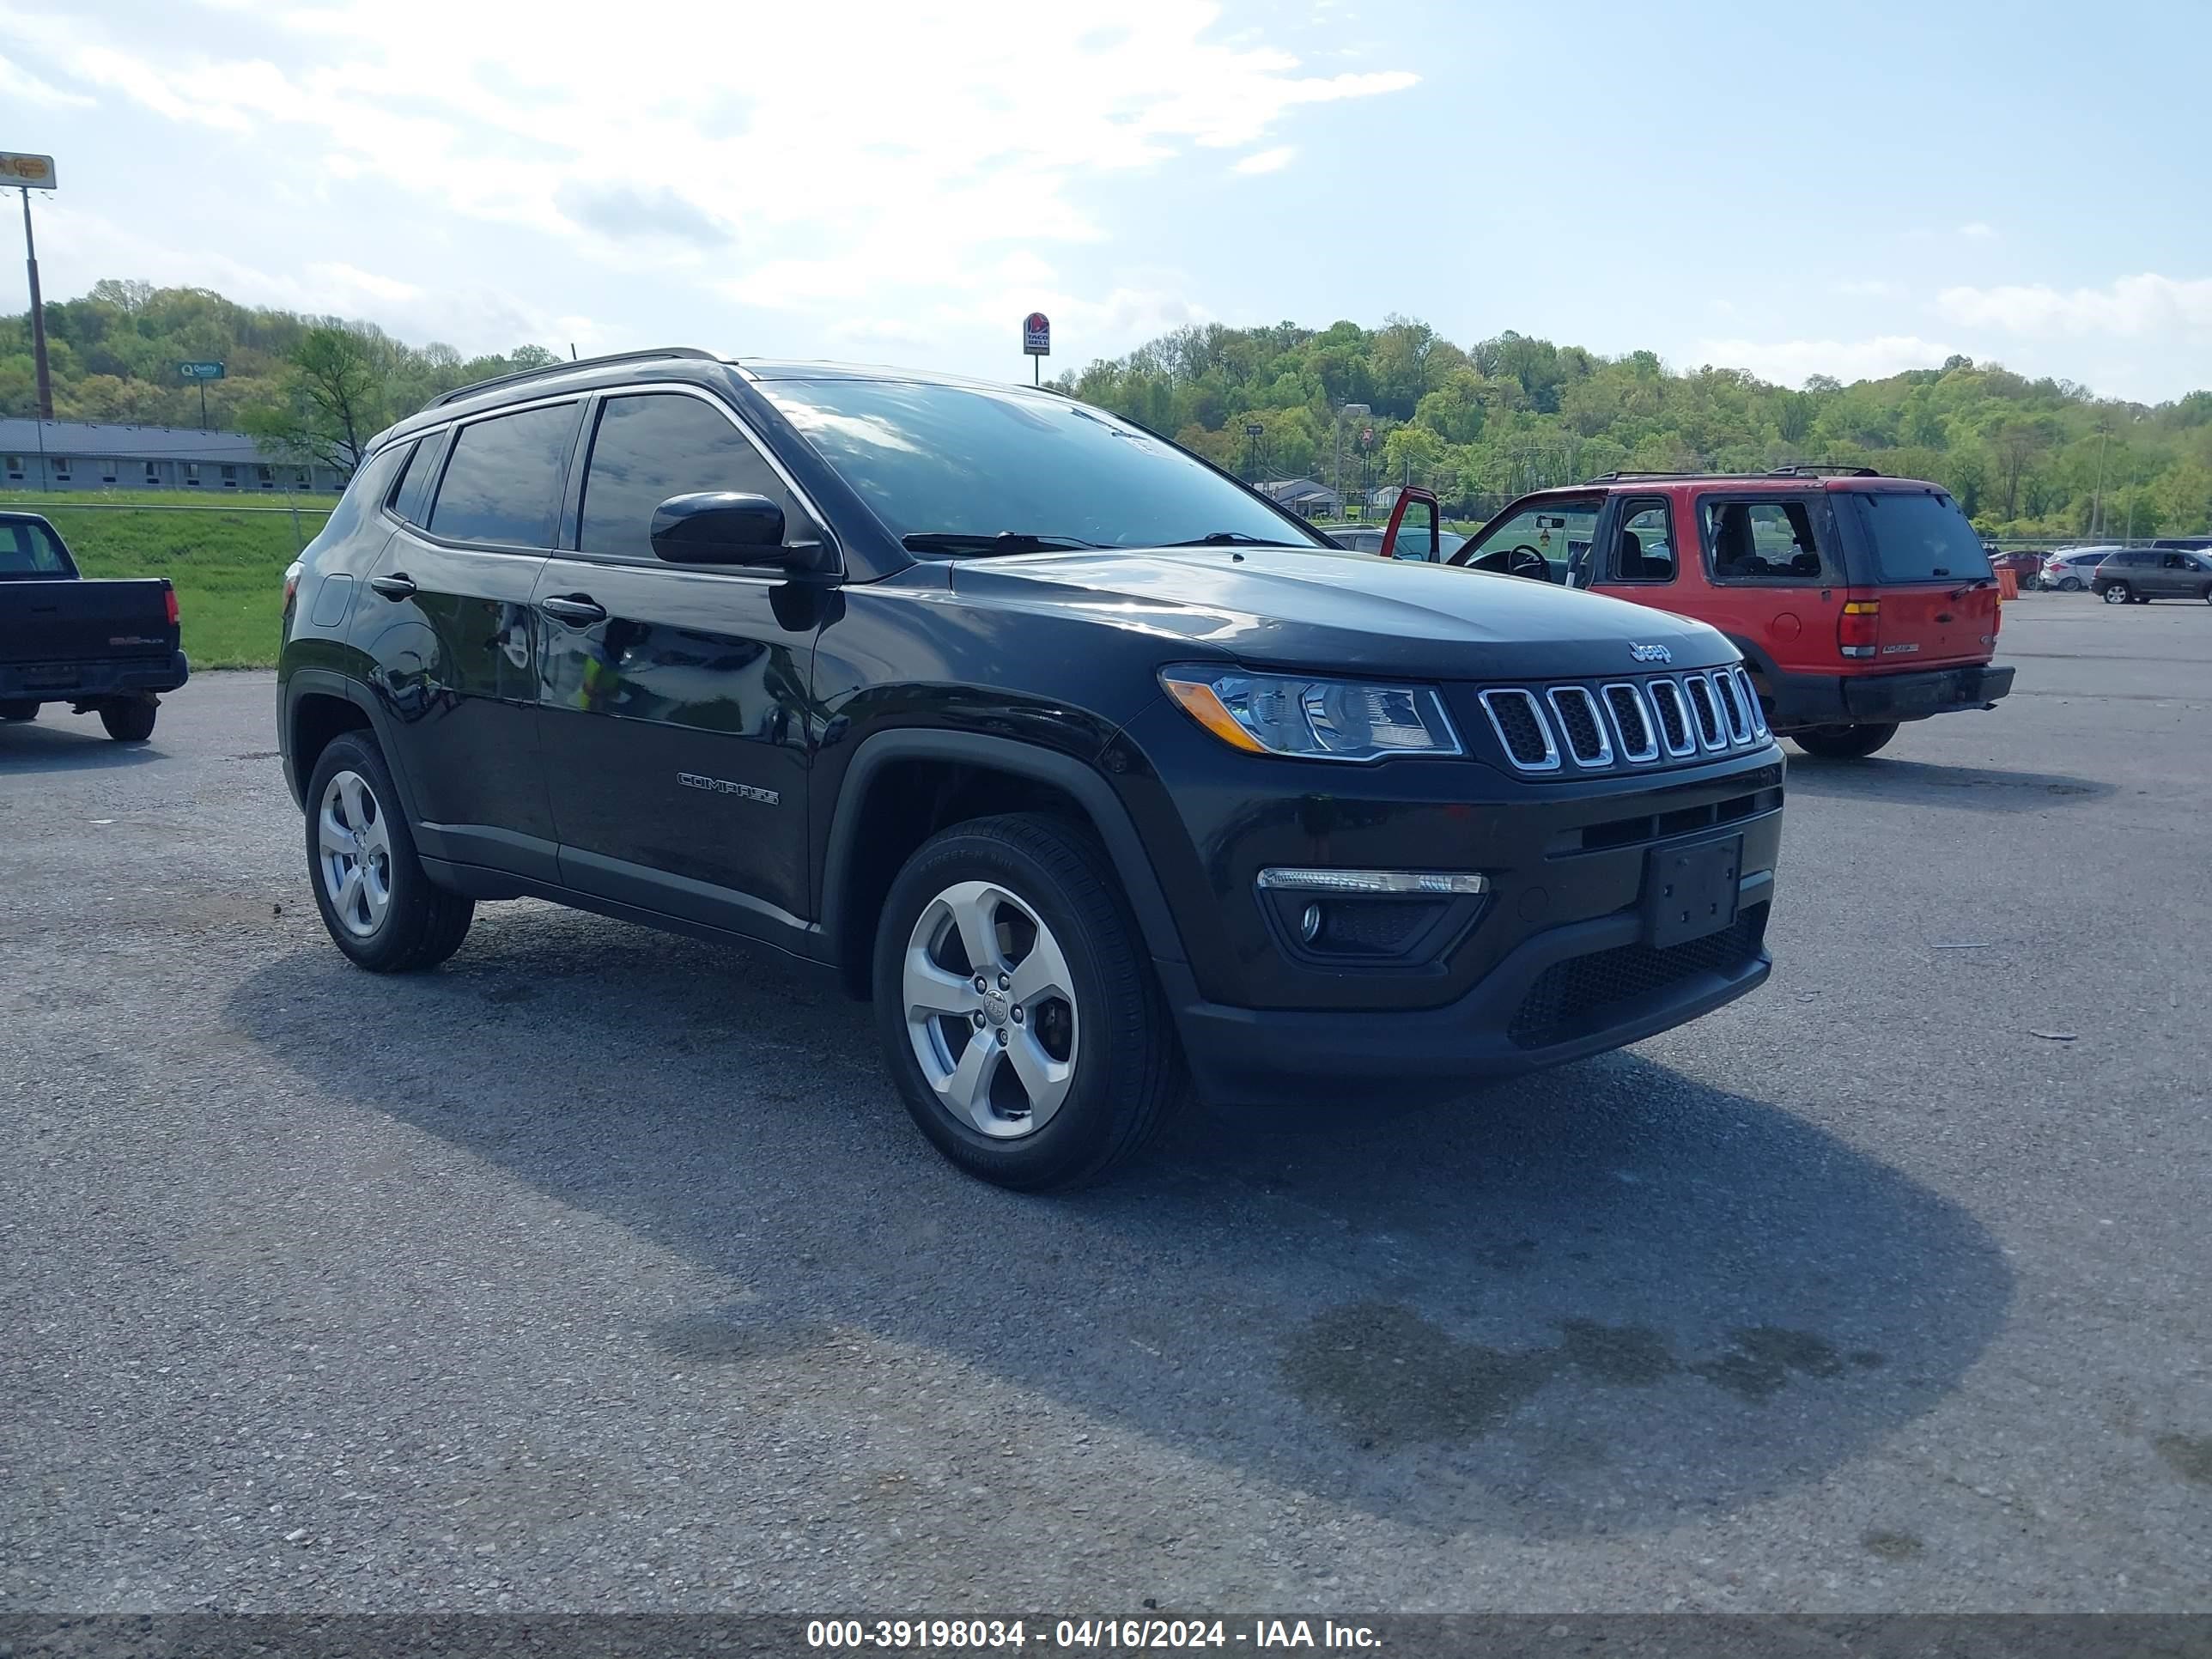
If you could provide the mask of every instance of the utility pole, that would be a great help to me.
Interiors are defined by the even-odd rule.
[[[54,415],[47,345],[30,206],[30,187],[21,189],[36,386],[37,417],[40,422],[52,422]]]
[[[2105,472],[2106,453],[2110,431],[2109,423],[2100,419],[2098,428],[2100,438],[2097,482],[2093,500],[2093,521],[2091,533],[2093,539],[2103,535],[2103,522],[2101,514],[2101,499]]]
[[[1334,486],[1339,498],[1339,517],[1344,517],[1346,505],[1343,487],[1343,434],[1345,416],[1355,414],[1364,418],[1371,412],[1370,407],[1364,404],[1347,403],[1340,406],[1337,414]]]

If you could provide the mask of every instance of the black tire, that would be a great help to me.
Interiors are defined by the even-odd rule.
[[[1038,814],[1013,814],[961,823],[939,834],[915,853],[894,880],[884,905],[874,945],[873,998],[885,1059],[908,1111],[926,1135],[957,1166],[983,1181],[1023,1192],[1064,1190],[1097,1181],[1138,1152],[1187,1090],[1182,1056],[1168,1009],[1107,856],[1086,830]],[[1041,1001],[1039,1020],[1065,1019],[1071,1074],[1058,1105],[1038,1127],[1021,1129],[1026,1109],[1006,1117],[1004,1133],[987,1133],[949,1105],[923,1070],[921,1049],[967,1030],[962,1018],[985,1021],[985,1011],[910,1027],[905,981],[908,950],[941,898],[967,882],[989,884],[1012,898],[1006,938],[1031,910],[1066,963],[1071,999],[1057,1006]],[[960,1045],[1012,1036],[1024,1017],[1020,1006],[999,996],[993,1024],[979,1024]],[[1042,1044],[1050,1028],[1037,1023],[1032,1031]],[[999,954],[1017,965],[1024,959],[1001,946]],[[976,965],[963,947],[958,957],[971,969]],[[1020,1102],[1030,1097],[1016,1079]]]
[[[11,700],[0,702],[0,721],[15,722],[27,722],[37,719],[42,705],[35,700]]]
[[[363,969],[380,973],[420,971],[440,964],[459,949],[473,920],[474,901],[434,885],[423,871],[392,778],[375,744],[363,733],[347,732],[332,740],[317,761],[307,794],[306,842],[311,887],[326,930],[342,951]],[[365,904],[351,925],[342,919],[325,869],[322,813],[334,781],[348,773],[361,780],[372,808],[356,828],[380,829],[385,854],[381,866],[387,897],[380,917]],[[371,913],[372,925],[364,932],[359,923],[365,910]]]
[[[109,738],[119,743],[136,744],[148,741],[155,729],[159,704],[150,697],[103,704],[99,710],[99,717]]]
[[[2078,577],[2069,576],[2062,579],[2056,586],[2058,592],[2076,592],[2081,591],[2084,585]]]
[[[1899,722],[1829,726],[1810,728],[1791,733],[1792,740],[1808,754],[1826,759],[1856,759],[1867,757],[1887,744],[1899,731]]]
[[[2208,584],[2200,597],[2208,604],[2212,604],[2212,584]]]
[[[2132,593],[2127,583],[2120,581],[2114,581],[2105,585],[2098,590],[2099,595],[2106,605],[2117,605],[2132,602]]]

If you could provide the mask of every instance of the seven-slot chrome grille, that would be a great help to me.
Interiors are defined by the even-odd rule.
[[[1510,764],[1523,773],[1552,774],[1620,769],[1741,751],[1769,742],[1771,735],[1748,672],[1739,665],[1722,669],[1645,676],[1599,683],[1483,687],[1476,696]]]

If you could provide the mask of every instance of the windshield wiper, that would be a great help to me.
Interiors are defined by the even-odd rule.
[[[1294,547],[1303,544],[1255,537],[1240,532],[1218,531],[1198,537],[1163,545],[1176,547],[1187,547],[1209,545],[1236,545]]]
[[[930,553],[1017,553],[1096,548],[1101,544],[1073,537],[1003,531],[994,534],[977,532],[920,532],[903,536],[901,544],[909,551]]]

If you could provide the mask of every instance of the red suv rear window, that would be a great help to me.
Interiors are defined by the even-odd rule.
[[[1877,580],[1886,583],[1990,579],[1992,573],[1979,537],[1962,511],[1949,497],[1936,494],[1885,490],[1846,492],[1847,510],[1856,511],[1867,543],[1874,553]]]

